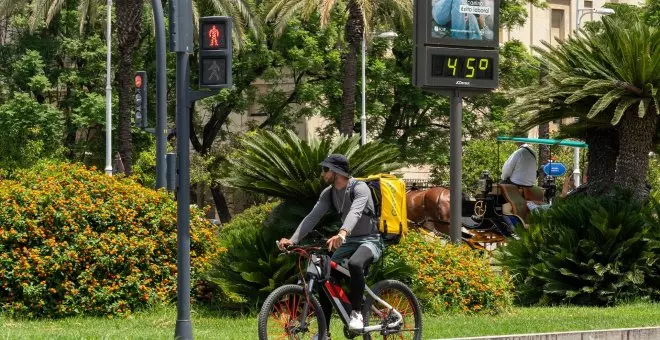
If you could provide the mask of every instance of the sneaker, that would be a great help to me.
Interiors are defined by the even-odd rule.
[[[349,324],[349,329],[352,330],[362,330],[364,327],[363,318],[360,312],[354,311],[352,311],[351,314]]]

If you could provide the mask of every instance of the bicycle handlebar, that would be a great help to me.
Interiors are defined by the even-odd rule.
[[[307,245],[287,245],[281,253],[286,254],[295,253],[295,250],[298,249],[302,250],[306,252],[313,251],[319,251],[324,249],[325,247],[325,242],[323,243],[314,243]],[[277,240],[276,244],[279,250],[280,248],[281,250],[279,240]]]

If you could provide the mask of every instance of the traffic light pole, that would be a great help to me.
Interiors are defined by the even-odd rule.
[[[167,73],[166,62],[166,44],[163,9],[161,0],[152,0],[152,5],[155,23],[156,41],[156,60],[157,64],[156,73],[156,97],[157,95],[156,106],[157,110],[155,134],[156,138],[156,189],[162,188],[166,186],[166,148],[167,120],[166,77]]]
[[[170,0],[170,52],[176,52],[176,125],[178,178],[176,191],[177,205],[177,318],[175,332],[175,339],[193,340],[190,301],[190,181],[190,149],[189,144],[191,129],[190,109],[194,101],[219,93],[216,91],[194,91],[189,87],[188,68],[189,57],[194,48],[192,26],[192,5],[190,0]],[[221,59],[212,61],[211,74],[207,77],[209,82],[201,81],[204,77],[204,67],[200,68],[200,86],[214,89],[231,87],[231,18],[221,17],[216,17],[211,27],[211,40],[208,47],[222,49],[220,42],[225,41],[224,51],[220,51]],[[202,33],[198,35],[202,41],[206,36]],[[219,60],[225,60],[225,65],[217,64]],[[220,30],[221,24],[225,25],[224,32]],[[208,44],[200,43],[201,50]],[[205,59],[201,59],[199,64],[203,64]],[[161,133],[165,129],[159,129]]]
[[[189,56],[188,52],[177,52],[176,67],[176,125],[178,162],[178,172],[179,178],[177,191],[177,319],[175,331],[175,339],[187,340],[192,339],[192,325],[190,311],[190,171],[189,150],[190,128],[190,118],[188,94],[188,64]]]

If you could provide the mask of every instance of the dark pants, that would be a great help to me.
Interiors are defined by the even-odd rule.
[[[367,246],[361,246],[350,256],[348,263],[348,268],[351,276],[350,281],[350,290],[348,296],[353,310],[361,313],[365,283],[364,270],[374,259],[372,251]],[[330,320],[333,308],[330,298],[324,293],[319,293],[319,301],[322,307],[328,329],[330,329]],[[339,281],[346,277],[333,270],[332,277],[339,282]]]

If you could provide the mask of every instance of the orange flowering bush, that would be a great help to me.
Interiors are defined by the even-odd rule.
[[[117,179],[79,165],[63,164],[49,164],[18,173],[10,180],[0,180],[0,304],[3,313],[35,317],[60,317],[74,315],[126,315],[141,307],[170,301],[176,297],[176,204],[167,193],[144,188],[130,179]],[[192,275],[194,279],[208,267],[210,258],[217,252],[216,237],[213,227],[198,209],[191,209],[191,243]]]
[[[443,244],[437,239],[431,239],[422,232],[411,230],[399,244],[390,247],[387,251],[387,256],[392,257],[387,261],[394,262],[402,261],[412,268],[415,274],[410,278],[413,290],[427,311],[432,313],[451,312],[472,313],[477,312],[498,313],[512,304],[512,288],[509,275],[505,272],[500,274],[493,270],[487,256],[464,245]]]

